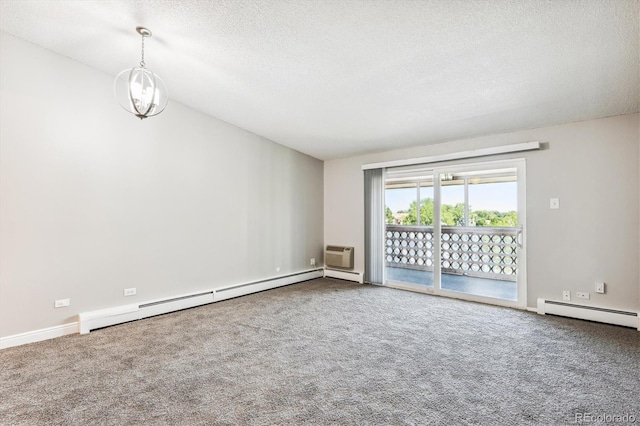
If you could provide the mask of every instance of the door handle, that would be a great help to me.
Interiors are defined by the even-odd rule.
[[[523,248],[523,229],[521,228],[517,229],[516,240],[517,245],[519,248]]]

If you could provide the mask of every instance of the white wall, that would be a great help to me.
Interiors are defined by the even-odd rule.
[[[314,257],[321,262],[323,242],[323,166],[322,162],[195,111],[173,101],[161,115],[141,121],[120,108],[112,93],[113,77],[0,32],[0,337],[73,322],[81,312],[214,288],[309,269],[309,258]],[[71,298],[71,307],[54,310],[54,299]],[[136,287],[138,296],[123,298],[123,288]]]
[[[562,290],[591,292],[592,299],[583,303],[620,309],[640,310],[639,257],[639,202],[640,180],[639,172],[640,116],[635,114],[445,143],[335,160],[325,162],[325,244],[355,245],[356,269],[362,271],[364,267],[364,239],[363,164],[420,157],[537,140],[546,144],[543,151],[503,155],[494,158],[527,158],[528,277],[528,306],[533,307],[538,297],[560,299]],[[601,280],[607,282],[607,294],[594,294],[594,283]],[[550,197],[560,197],[560,210],[549,210]],[[481,158],[461,162],[479,162]]]

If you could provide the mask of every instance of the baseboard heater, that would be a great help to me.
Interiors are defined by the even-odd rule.
[[[325,277],[335,278],[357,282],[363,285],[363,275],[361,272],[340,270],[325,267],[324,272]]]
[[[261,280],[235,285],[218,289],[216,289],[216,301],[220,301],[245,295],[271,289],[282,286],[288,285],[313,279],[322,277],[322,268],[316,268],[318,269],[291,274],[270,279]]]
[[[80,334],[85,334],[97,329],[159,315],[207,304],[262,291],[282,286],[322,277],[322,269],[317,269],[256,281],[245,283],[223,288],[162,299],[136,304],[131,304],[105,309],[78,314]]]
[[[548,314],[587,320],[617,325],[634,328],[640,331],[640,320],[638,312],[624,311],[570,303],[537,298],[537,313],[543,315]]]
[[[185,295],[177,297],[153,301],[140,304],[133,304],[78,314],[80,334],[85,334],[93,330],[123,323],[190,308],[214,302],[214,290],[210,291]]]

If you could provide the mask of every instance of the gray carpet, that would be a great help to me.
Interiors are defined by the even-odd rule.
[[[635,330],[502,308],[373,286],[364,286],[337,280],[321,279],[96,331],[84,336],[74,335],[0,351],[0,423],[5,425],[70,424],[84,425],[103,424],[219,424],[242,425],[303,424],[482,424],[575,424],[575,413],[609,416],[631,414],[640,424],[640,333]]]

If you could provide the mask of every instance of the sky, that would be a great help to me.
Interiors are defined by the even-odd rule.
[[[486,210],[504,212],[517,211],[517,182],[505,182],[499,183],[469,185],[469,203],[472,210]],[[416,188],[402,188],[402,189],[385,190],[385,203],[394,213],[400,210],[407,210],[410,204],[416,197]],[[464,202],[464,185],[442,187],[442,203],[453,205],[457,203]],[[433,188],[422,188],[421,198],[433,198]]]

